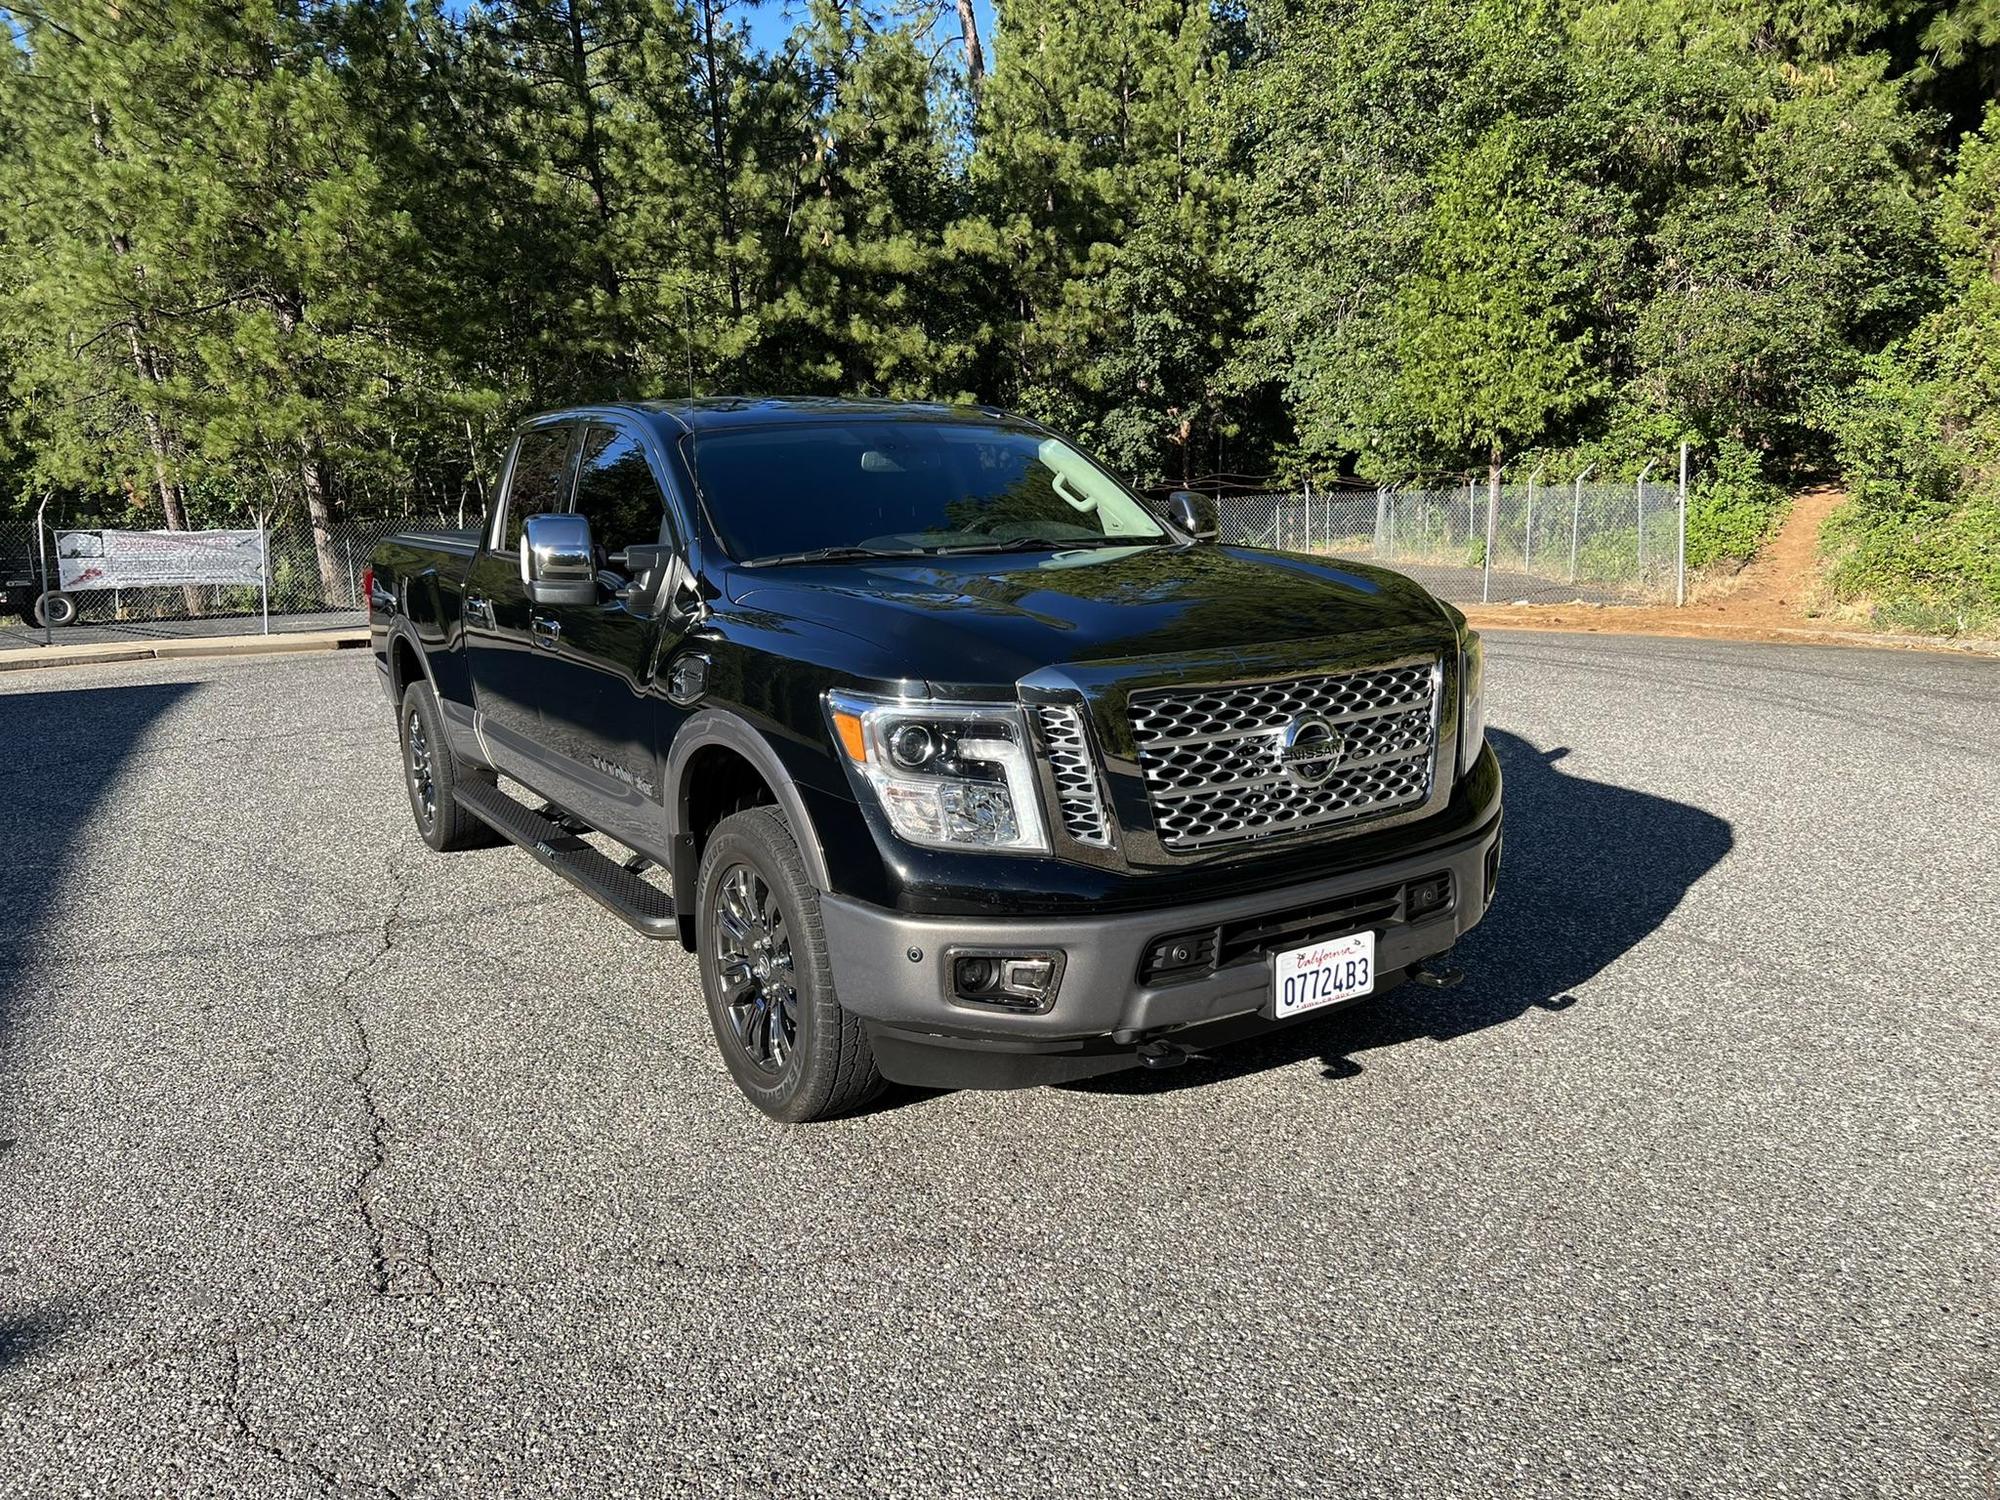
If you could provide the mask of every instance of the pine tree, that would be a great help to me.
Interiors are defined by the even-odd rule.
[[[976,304],[937,232],[962,201],[951,172],[950,146],[931,104],[942,79],[909,31],[883,29],[852,0],[817,0],[795,40],[787,84],[787,201],[765,334],[774,361],[781,357],[799,389],[930,397],[968,394],[977,329],[967,311]]]
[[[1194,422],[1211,401],[1220,354],[1212,346],[1223,297],[1197,296],[1174,321],[1149,323],[1142,350],[1134,343],[1155,311],[1142,299],[1176,287],[1210,291],[1226,279],[1218,254],[1226,232],[1225,199],[1203,137],[1226,70],[1206,4],[1148,0],[1122,7],[1086,7],[1059,0],[1024,0],[1003,9],[994,41],[995,65],[983,88],[971,181],[980,213],[954,231],[955,246],[994,265],[1000,290],[992,379],[1005,399],[1107,443],[1131,473],[1149,475],[1189,466]]]
[[[0,117],[10,121],[13,149],[0,154],[0,206],[4,206],[8,273],[0,282],[0,333],[11,349],[16,431],[33,442],[35,478],[76,492],[149,497],[168,528],[185,529],[187,447],[173,390],[176,345],[190,309],[200,305],[200,290],[180,284],[180,270],[149,231],[171,218],[173,185],[156,182],[127,127],[143,52],[162,50],[137,24],[90,5],[51,6],[21,20],[21,40],[0,71]]]
[[[411,221],[391,205],[327,33],[353,16],[337,7],[214,6],[165,0],[140,12],[107,12],[90,5],[37,21],[24,96],[27,146],[18,165],[37,190],[6,195],[22,212],[14,233],[46,254],[15,300],[29,357],[20,381],[52,416],[49,455],[67,481],[89,489],[115,482],[136,493],[130,442],[105,449],[80,388],[109,376],[109,350],[130,357],[108,388],[137,421],[114,412],[112,426],[142,433],[148,481],[168,527],[189,525],[190,495],[198,487],[215,520],[276,504],[300,504],[308,517],[325,596],[342,595],[346,578],[330,543],[343,473],[350,488],[369,482],[388,435],[404,425],[395,395],[425,358],[398,339],[397,286],[415,237]],[[93,447],[115,458],[117,473],[91,472]]]

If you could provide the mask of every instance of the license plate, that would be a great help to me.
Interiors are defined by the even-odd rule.
[[[1284,1018],[1369,994],[1375,983],[1375,933],[1366,932],[1280,952],[1273,957],[1273,980],[1275,1016]]]

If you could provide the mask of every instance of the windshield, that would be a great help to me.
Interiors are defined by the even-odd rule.
[[[1171,537],[1130,492],[1068,444],[1040,432],[976,423],[953,424],[888,418],[764,427],[700,434],[693,441],[694,467],[710,516],[730,554],[741,560],[769,561],[829,553],[858,555],[1152,543]]]

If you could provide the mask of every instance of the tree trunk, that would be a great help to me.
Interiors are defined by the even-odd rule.
[[[154,461],[154,477],[157,495],[168,530],[187,530],[188,524],[183,493],[171,470],[169,441],[165,429],[155,411],[142,407],[141,418]],[[128,330],[128,338],[136,369],[142,380],[156,387],[161,383],[156,358],[140,341],[135,322]]]
[[[323,452],[316,440],[303,436],[300,440],[301,463],[299,472],[312,534],[323,600],[329,607],[345,599],[350,606],[358,604],[337,564],[330,530],[331,512]]]
[[[190,530],[183,491],[171,465],[172,443],[157,413],[141,403],[141,420],[152,456],[156,493],[168,531]],[[140,319],[136,316],[128,326],[128,341],[136,370],[143,381],[157,390],[164,383],[156,353],[139,338]],[[205,603],[200,587],[186,584],[182,589],[185,610],[190,618],[205,614]],[[116,235],[113,243],[120,256],[130,252],[123,235]]]
[[[167,530],[182,531],[189,529],[184,495],[170,460],[174,445],[157,412],[141,401],[139,412],[153,459],[154,479]],[[140,380],[157,392],[164,384],[157,352],[141,335],[145,327],[143,307],[136,298],[127,326],[128,344]],[[111,155],[103,134],[103,120],[95,102],[89,106],[93,148],[100,158]],[[131,256],[130,238],[122,229],[112,229],[109,239],[114,255],[122,261]],[[183,586],[184,603],[190,618],[205,613],[199,587]],[[133,265],[134,283],[143,290],[146,278],[143,264]]]
[[[703,66],[711,131],[711,157],[717,191],[719,224],[726,244],[725,271],[733,317],[740,322],[744,309],[739,274],[735,261],[736,228],[728,159],[728,124],[715,48],[715,27],[722,0],[701,0]]]
[[[590,84],[587,46],[577,0],[570,0],[565,15],[570,46],[571,87],[582,119],[582,161],[599,224],[597,255],[597,279],[609,302],[617,348],[614,363],[621,378],[628,372],[630,363],[622,304],[622,279],[612,257],[609,243],[612,215],[610,210],[597,101]]]
[[[298,470],[312,534],[323,604],[335,607],[345,599],[353,603],[335,554],[331,534],[331,506],[323,445],[319,434],[307,429],[296,438],[300,461]],[[290,340],[303,316],[304,300],[303,294],[283,294],[267,299],[285,338]],[[300,393],[310,401],[317,396],[308,386],[302,386]],[[269,569],[267,533],[267,575]]]
[[[985,68],[984,60],[973,0],[955,0],[964,44],[966,72],[968,87],[976,103],[981,89]]]

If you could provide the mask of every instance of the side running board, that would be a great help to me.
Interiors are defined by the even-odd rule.
[[[491,782],[468,776],[454,789],[457,800],[470,812],[650,939],[679,938],[676,908],[671,896],[591,845],[556,820],[517,801]]]

